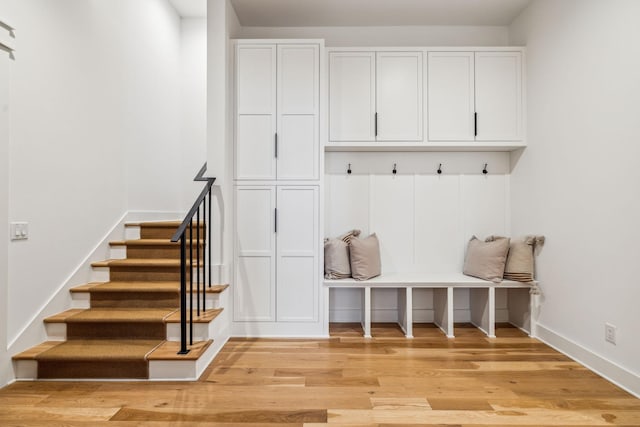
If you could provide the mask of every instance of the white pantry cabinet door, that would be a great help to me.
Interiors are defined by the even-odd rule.
[[[329,141],[375,141],[374,121],[375,111],[375,52],[330,52],[329,57]]]
[[[477,132],[476,141],[513,141],[522,139],[522,56],[520,52],[475,52],[475,79],[476,97],[475,102],[477,117]]]
[[[474,135],[474,52],[428,52],[428,73],[428,140],[433,141],[474,141]]]
[[[276,128],[276,45],[238,45],[236,52],[236,72],[237,104],[235,158],[236,164],[236,180],[264,180],[276,178],[275,138]]]
[[[277,321],[318,321],[318,291],[319,277],[318,236],[319,220],[318,209],[319,199],[318,186],[278,186],[277,192]]]
[[[294,180],[319,179],[319,130],[318,125],[319,113],[319,45],[278,45],[277,50],[278,57],[277,102],[278,109],[277,176],[279,180]]]
[[[276,256],[275,221],[276,192],[273,186],[245,186],[236,188],[236,225],[236,252],[234,298],[234,321],[274,321],[276,312],[275,300]]]
[[[377,52],[376,57],[376,100],[377,122],[377,141],[422,141],[423,101],[423,82],[422,52]]]

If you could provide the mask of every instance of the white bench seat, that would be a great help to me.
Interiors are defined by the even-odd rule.
[[[535,326],[533,318],[535,298],[528,293],[535,283],[525,283],[507,280],[497,283],[456,273],[435,274],[429,273],[389,273],[364,281],[349,279],[324,279],[326,319],[329,319],[329,289],[350,288],[362,289],[362,325],[365,337],[371,337],[371,289],[388,288],[398,289],[398,323],[408,339],[413,337],[413,288],[433,288],[434,302],[434,322],[450,338],[454,338],[454,305],[453,290],[457,288],[470,290],[471,322],[490,337],[495,337],[495,289],[508,289],[509,322],[526,331],[530,336],[535,336]]]

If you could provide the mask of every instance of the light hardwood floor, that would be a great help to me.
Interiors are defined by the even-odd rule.
[[[640,426],[640,401],[554,350],[514,328],[502,326],[497,329],[498,339],[489,339],[470,325],[458,325],[455,339],[448,339],[432,325],[416,325],[414,340],[406,340],[395,325],[373,325],[373,339],[363,340],[356,325],[333,325],[331,340],[231,339],[198,382],[18,382],[0,390],[0,426],[155,426],[166,425],[189,426],[263,426],[267,425],[312,426],[323,424],[373,426],[596,426],[607,425]]]

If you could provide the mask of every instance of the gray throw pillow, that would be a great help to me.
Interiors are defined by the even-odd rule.
[[[351,270],[349,252],[349,241],[360,234],[360,230],[352,230],[336,238],[332,239],[325,239],[324,248],[325,278],[328,279],[342,279],[351,277]]]
[[[357,280],[365,280],[381,275],[381,266],[379,242],[375,233],[363,239],[353,238],[350,243],[350,251],[351,269],[352,277]]]
[[[496,282],[502,281],[511,239],[505,238],[487,242],[482,242],[473,236],[468,244],[467,251],[465,257],[463,272],[466,275]]]

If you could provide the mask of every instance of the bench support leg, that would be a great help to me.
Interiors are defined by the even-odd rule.
[[[449,338],[454,338],[453,305],[453,287],[448,287],[446,288],[437,288],[433,290],[434,316],[434,322],[445,334]]]
[[[413,338],[413,314],[412,291],[412,287],[398,288],[398,322],[400,326],[405,334],[406,338]]]
[[[364,287],[363,290],[362,316],[361,324],[363,329],[364,337],[367,338],[371,338],[371,287]]]

